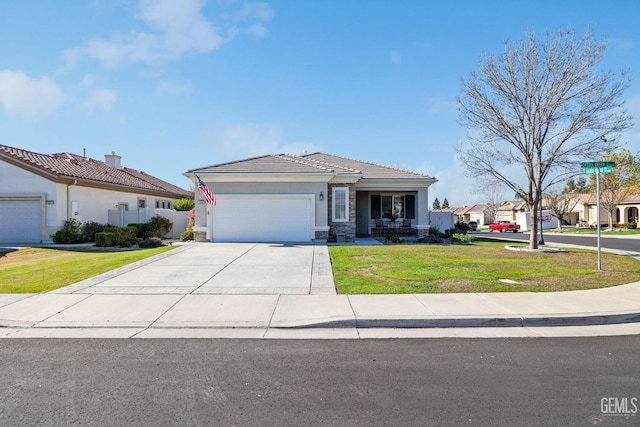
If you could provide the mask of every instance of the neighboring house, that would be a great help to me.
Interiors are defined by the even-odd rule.
[[[597,219],[597,202],[595,194],[588,194],[584,193],[576,195],[577,203],[575,207],[569,216],[569,218],[565,218],[569,224],[574,225],[579,223],[584,226],[595,226]],[[632,194],[627,197],[618,205],[613,213],[613,224],[637,223],[639,218],[640,206],[640,194]],[[601,207],[600,218],[601,224],[608,224],[608,212]]]
[[[457,222],[461,222],[468,223],[471,221],[475,221],[478,226],[486,225],[492,222],[491,214],[490,216],[489,211],[489,206],[485,204],[478,204],[471,206],[467,207],[457,208],[453,211]]]
[[[501,205],[496,208],[495,217],[496,215],[495,221],[515,221],[518,213],[523,212],[529,212],[529,208],[526,202],[522,201],[507,201]]]
[[[371,235],[376,227],[376,221],[384,221],[388,226],[392,215],[399,220],[405,219],[418,234],[426,234],[429,228],[428,187],[438,180],[430,176],[323,153],[315,153],[299,156],[284,154],[263,156],[188,170],[185,175],[195,181],[196,173],[216,197],[216,206],[205,204],[200,190],[196,190],[196,220],[194,231],[197,240],[224,241],[279,241],[306,242],[316,240],[339,239],[352,240],[358,235]]]
[[[0,145],[0,243],[28,243],[51,242],[50,235],[60,229],[66,219],[72,218],[82,222],[92,221],[117,225],[136,222],[147,222],[156,213],[156,209],[171,209],[175,200],[182,198],[193,198],[193,193],[166,182],[140,171],[121,166],[121,157],[113,153],[105,156],[105,162],[69,153],[41,154],[7,146]]]

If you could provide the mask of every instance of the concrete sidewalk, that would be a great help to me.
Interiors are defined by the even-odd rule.
[[[356,334],[359,338],[365,330],[394,329],[438,329],[440,334],[447,329],[469,328],[478,332],[485,328],[502,328],[501,336],[522,332],[517,329],[524,329],[537,336],[536,328],[629,324],[625,331],[638,329],[633,333],[640,333],[640,282],[639,282],[610,288],[579,291],[547,293],[429,294],[403,295],[191,295],[76,294],[0,295],[0,334],[6,337],[78,336],[174,336],[217,336],[265,337],[275,335],[293,337],[306,335],[300,330],[318,329],[310,335],[331,329],[339,336]]]
[[[283,261],[264,245],[246,246],[224,246],[227,265],[221,269],[209,259],[194,256],[201,251],[184,247],[47,294],[0,294],[0,337],[227,337],[250,338],[370,338],[444,336],[546,336],[640,334],[640,282],[610,288],[576,291],[540,293],[525,292],[509,293],[379,295],[336,295],[326,246],[309,246],[281,252],[288,261]],[[201,291],[212,284],[219,273],[232,266],[234,261],[256,262],[238,255],[252,252],[283,281],[288,263],[304,263],[310,275],[303,278],[302,293],[246,293],[242,282],[215,293]],[[195,268],[194,273],[177,286],[175,277],[188,258],[188,268]],[[236,274],[248,270],[249,283],[264,280],[254,275],[253,267],[236,270]],[[277,290],[273,282],[268,281],[264,289]],[[312,292],[314,280],[321,290],[317,295]],[[173,286],[159,286],[168,276]],[[292,283],[300,283],[300,278],[293,274]],[[208,245],[207,250],[218,250],[216,245]],[[275,267],[281,262],[285,263],[282,270]],[[229,293],[230,288],[240,291],[234,294]]]

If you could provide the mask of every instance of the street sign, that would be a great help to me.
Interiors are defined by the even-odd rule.
[[[615,166],[615,162],[613,161],[604,161],[600,162],[582,162],[581,165],[582,168],[601,168],[601,172],[602,172],[602,168],[611,168]]]
[[[588,167],[584,168],[584,173],[587,174],[607,173],[611,173],[614,167],[610,166],[606,166],[608,167],[599,167],[601,168],[595,167]]]

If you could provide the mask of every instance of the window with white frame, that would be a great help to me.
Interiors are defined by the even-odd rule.
[[[333,203],[332,208],[332,221],[337,222],[349,222],[349,211],[348,206],[349,196],[349,192],[347,187],[334,187],[332,191],[332,199]]]

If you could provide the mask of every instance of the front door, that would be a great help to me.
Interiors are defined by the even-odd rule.
[[[369,222],[369,192],[357,191],[356,194],[356,235],[370,235]]]

